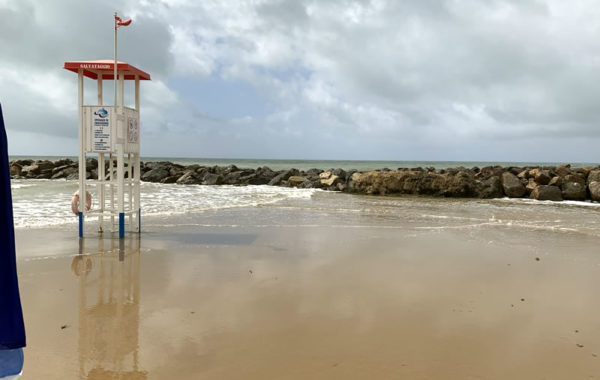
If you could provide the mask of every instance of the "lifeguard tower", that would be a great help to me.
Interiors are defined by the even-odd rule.
[[[98,215],[98,232],[118,230],[120,239],[124,237],[125,232],[141,232],[140,175],[140,80],[150,80],[150,74],[124,62],[117,62],[115,71],[115,60],[96,60],[94,61],[75,61],[65,62],[64,68],[78,74],[78,119],[79,153],[79,237],[83,237],[86,215]],[[113,106],[103,104],[103,80],[113,80],[118,88],[120,96]],[[97,105],[84,105],[84,77],[97,81]],[[135,80],[135,108],[124,107],[125,80]],[[90,156],[98,155],[97,179],[86,178],[86,160]],[[97,200],[94,208],[88,208],[88,194]]]

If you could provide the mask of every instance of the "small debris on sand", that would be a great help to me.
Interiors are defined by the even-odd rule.
[[[66,323],[65,325],[61,325],[60,329],[61,327],[61,329],[65,329],[71,326],[67,325]]]
[[[253,271],[251,270],[248,271],[250,272],[248,273],[253,274]]]
[[[538,257],[535,258],[536,261],[540,261],[540,258]]]
[[[585,346],[581,344],[576,344],[577,347],[582,348]]]

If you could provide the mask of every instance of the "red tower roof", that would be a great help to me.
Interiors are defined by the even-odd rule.
[[[98,74],[102,73],[102,80],[114,80],[114,60],[93,60],[91,61],[73,61],[65,62],[64,69],[77,73],[79,69],[83,69],[83,75],[92,79],[98,79]],[[124,73],[124,80],[134,80],[136,75],[138,75],[140,80],[151,80],[150,75],[147,73],[127,63],[118,61],[117,64],[117,69],[119,73]]]

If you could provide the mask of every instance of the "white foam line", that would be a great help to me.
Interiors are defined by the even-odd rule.
[[[568,200],[556,202],[554,201],[542,201],[534,199],[522,198],[512,198],[504,197],[490,200],[490,203],[498,202],[502,203],[517,204],[545,205],[558,206],[568,206],[591,207],[600,207],[600,203],[596,203],[589,201],[572,201]]]
[[[457,229],[462,229],[477,228],[487,226],[501,227],[516,228],[522,228],[532,230],[552,231],[584,233],[584,232],[571,228],[556,226],[538,226],[520,223],[507,222],[503,223],[485,223],[465,225],[453,226],[422,227],[415,227],[415,229],[424,230],[434,230]]]

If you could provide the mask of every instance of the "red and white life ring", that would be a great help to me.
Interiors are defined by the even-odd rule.
[[[79,191],[75,192],[71,200],[71,206],[72,212],[76,215],[78,215],[79,211],[79,204],[80,202]],[[90,211],[92,204],[92,197],[90,193],[86,191],[86,202],[85,207],[86,211]]]

